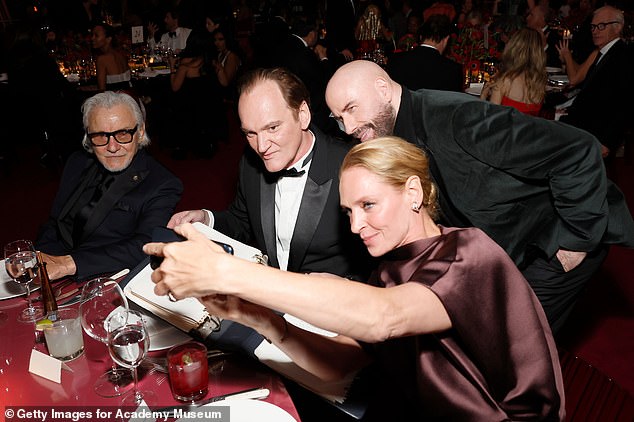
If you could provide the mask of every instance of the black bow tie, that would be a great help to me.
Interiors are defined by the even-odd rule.
[[[169,36],[170,38],[174,38],[178,35],[177,34],[174,30],[173,32],[169,32]]]
[[[278,178],[287,177],[300,177],[305,174],[305,170],[298,171],[296,168],[292,168],[288,169],[282,170],[276,173],[276,174]]]
[[[278,179],[284,177],[300,177],[306,173],[304,169],[299,171],[295,168],[291,168],[289,169],[285,169],[275,173]],[[314,153],[314,147],[302,162],[302,167],[304,167],[312,160]]]

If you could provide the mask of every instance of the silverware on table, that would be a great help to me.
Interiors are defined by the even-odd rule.
[[[142,363],[142,365],[149,366],[155,369],[156,371],[164,373],[168,373],[167,364],[167,357],[146,357]],[[207,359],[222,357],[230,355],[232,353],[220,350],[207,350]]]
[[[271,392],[266,388],[260,387],[217,396],[191,404],[187,404],[167,407],[155,410],[152,412],[160,412],[166,418],[172,417],[176,410],[191,411],[207,404],[214,403],[226,400],[245,399],[265,399]]]

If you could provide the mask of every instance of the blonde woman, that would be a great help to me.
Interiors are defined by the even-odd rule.
[[[323,380],[337,381],[375,359],[383,372],[375,403],[391,416],[384,420],[563,420],[563,386],[556,347],[542,307],[510,257],[483,232],[475,228],[450,228],[436,225],[436,190],[428,171],[428,161],[421,149],[397,137],[384,137],[358,144],[346,156],[340,170],[340,203],[349,218],[352,232],[360,235],[370,254],[382,260],[368,283],[354,282],[330,275],[297,274],[255,264],[228,255],[187,223],[174,229],[189,240],[170,244],[146,244],[144,252],[165,256],[165,260],[152,275],[156,294],[199,298],[211,313],[250,326],[286,353],[295,363]],[[296,316],[314,325],[340,334],[335,337],[323,337],[290,324],[271,309]]]
[[[485,85],[481,95],[481,99],[488,99],[491,103],[511,106],[526,114],[538,116],[545,96],[547,77],[545,68],[546,64],[546,57],[543,47],[542,36],[538,31],[528,28],[523,28],[514,34],[506,45],[502,55],[501,68],[492,81]]]

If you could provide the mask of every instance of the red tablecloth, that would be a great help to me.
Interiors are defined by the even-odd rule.
[[[18,421],[15,417],[11,419],[5,414],[5,407],[10,406],[36,406],[40,408],[70,406],[87,410],[98,407],[116,407],[120,405],[121,397],[105,398],[98,396],[93,389],[94,381],[112,365],[105,345],[94,340],[84,333],[85,352],[81,357],[67,363],[73,372],[63,370],[60,384],[30,373],[28,369],[30,356],[33,348],[46,353],[46,345],[36,341],[34,325],[17,322],[17,314],[26,304],[23,297],[0,301],[0,308],[7,316],[0,324],[0,408],[1,412],[0,421]],[[278,376],[260,364],[245,357],[233,356],[226,359],[219,369],[210,372],[208,397],[259,387],[268,388],[271,392],[266,401],[279,406],[299,421],[299,417],[287,390]],[[157,396],[156,408],[181,404],[172,398],[167,374],[140,369],[139,374],[139,389],[153,391]],[[150,354],[154,356],[164,355],[167,351],[157,351]],[[209,365],[213,367],[217,360],[211,360]]]

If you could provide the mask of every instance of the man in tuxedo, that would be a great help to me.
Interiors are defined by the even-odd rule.
[[[556,47],[561,38],[557,30],[552,30],[548,23],[551,19],[552,10],[549,8],[547,3],[542,2],[529,7],[526,17],[526,26],[535,30],[541,33],[543,38],[544,50],[546,54],[546,62],[547,66],[557,67],[561,67],[561,61]]]
[[[327,48],[322,45],[318,44],[318,35],[316,26],[304,17],[296,17],[293,21],[290,32],[281,44],[277,56],[277,61],[273,67],[284,67],[300,78],[307,88],[310,96],[311,122],[327,133],[336,136],[341,134],[335,121],[329,117],[329,110],[325,101],[325,90],[327,82],[334,72],[335,67],[329,58]]]
[[[141,246],[151,240],[153,227],[165,225],[181,197],[182,185],[180,181],[146,153],[144,148],[150,141],[146,133],[143,115],[137,102],[129,94],[106,91],[87,99],[82,106],[85,134],[83,140],[84,151],[79,151],[70,156],[65,167],[58,192],[54,201],[48,222],[42,226],[36,242],[36,248],[42,251],[49,275],[53,279],[69,276],[85,279],[92,275],[116,271],[126,267],[132,268],[145,257]]]
[[[420,46],[408,51],[394,54],[388,62],[388,73],[394,80],[412,90],[417,90],[422,88],[462,92],[463,88],[463,82],[462,67],[457,63],[443,56],[452,31],[451,23],[447,15],[433,15],[425,21],[421,29],[421,35],[424,41]]]
[[[179,13],[177,8],[172,8],[165,13],[164,21],[166,30],[162,35],[158,44],[160,46],[170,49],[175,53],[178,53],[186,47],[187,40],[192,30],[189,28],[179,27]],[[155,38],[155,35],[158,29],[157,25],[151,21],[148,26],[148,46],[153,50],[157,45]]]
[[[347,152],[352,146],[328,136],[312,124],[308,90],[298,77],[283,68],[254,70],[242,79],[239,88],[238,110],[242,128],[250,147],[245,153],[240,163],[237,195],[228,209],[220,212],[203,210],[186,211],[175,214],[167,226],[171,228],[186,222],[202,222],[244,243],[253,243],[268,256],[269,265],[284,270],[306,273],[312,272],[329,273],[366,281],[373,262],[359,238],[351,232],[347,216],[341,211],[339,203],[339,168]],[[344,413],[293,383],[287,383],[302,420],[348,420]],[[261,336],[251,329],[238,324],[223,322],[221,330],[211,335],[211,342],[225,348],[235,348],[252,353],[251,345],[263,340]]]
[[[607,253],[607,243],[634,247],[634,222],[619,189],[607,180],[601,158],[599,141],[587,132],[556,122],[532,118],[510,108],[496,105],[458,93],[425,90],[411,91],[395,82],[377,65],[368,61],[356,61],[343,66],[333,75],[327,87],[326,100],[333,114],[345,127],[346,132],[363,141],[386,135],[396,135],[418,145],[429,153],[431,173],[438,187],[443,224],[463,227],[474,226],[480,228],[505,249],[521,270],[542,304],[554,332],[560,329],[585,284],[600,265]]]
[[[253,243],[269,257],[269,265],[294,272],[326,272],[344,276],[365,277],[370,272],[369,258],[362,244],[350,231],[347,219],[339,208],[338,175],[340,164],[351,146],[326,135],[311,123],[308,90],[298,77],[282,68],[252,70],[240,83],[238,109],[242,129],[250,146],[240,162],[238,192],[228,210],[211,212],[204,210],[184,211],[174,215],[168,224],[170,228],[186,222],[202,222],[242,242]]]
[[[594,13],[591,26],[593,43],[600,52],[589,69],[580,89],[571,106],[567,108],[566,113],[560,120],[590,132],[598,138],[602,145],[602,152],[604,156],[616,151],[623,141],[625,128],[631,118],[633,109],[631,102],[634,95],[634,81],[632,77],[634,70],[634,50],[621,39],[624,22],[623,12],[611,6],[598,8]]]

